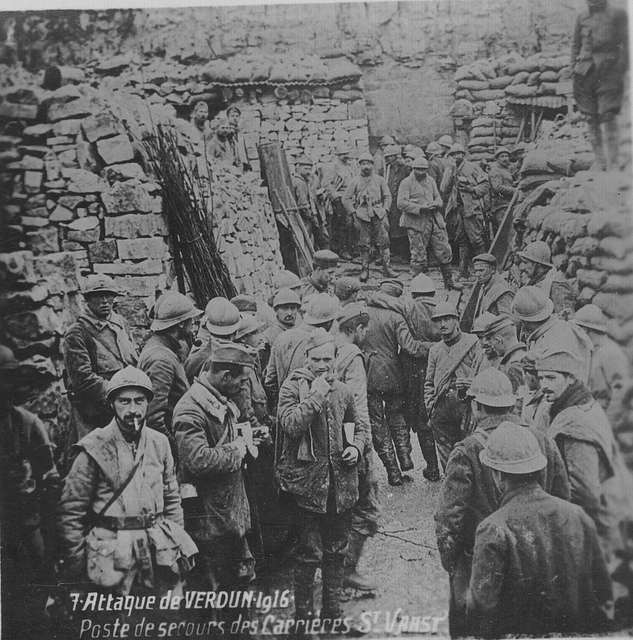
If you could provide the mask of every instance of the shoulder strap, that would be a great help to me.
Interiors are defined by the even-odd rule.
[[[86,330],[91,336],[95,340],[106,350],[115,357],[115,359],[125,367],[128,363],[124,361],[120,354],[115,352],[107,345],[99,335],[99,334],[93,331],[89,323],[83,323]]]
[[[144,458],[144,451],[143,451],[127,477],[125,480],[113,494],[106,504],[101,510],[97,516],[103,516],[106,512],[115,502],[122,494],[123,492],[132,480],[142,462]]]
[[[475,430],[472,435],[481,445],[485,448],[487,440],[489,436],[484,432],[477,430]]]

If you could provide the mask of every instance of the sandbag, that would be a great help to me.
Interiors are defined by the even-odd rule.
[[[539,85],[537,95],[556,95],[558,91],[559,87],[559,83],[555,82],[554,83],[550,82],[544,82]]]
[[[471,91],[474,100],[479,101],[492,101],[501,99],[505,98],[504,90],[494,90],[490,89],[492,90]]]
[[[627,254],[631,251],[624,239],[611,236],[602,238],[599,243],[599,250],[601,254],[621,260],[623,260]]]
[[[530,76],[530,74],[526,71],[522,71],[524,72],[517,73],[513,78],[510,84],[513,85],[521,84],[525,84],[528,80]]]
[[[489,89],[490,85],[489,81],[471,80],[463,80],[458,83],[458,88],[462,89],[466,89],[472,91],[476,91],[485,90]]]
[[[627,320],[633,317],[633,293],[622,294],[611,292],[598,292],[592,302],[598,306],[609,316],[621,320]]]
[[[536,86],[529,86],[526,84],[518,84],[506,87],[505,92],[506,94],[519,97],[529,97],[537,95],[538,87]]]
[[[610,274],[602,286],[601,290],[605,292],[613,292],[621,294],[624,294],[633,292],[633,280],[629,275],[614,274]]]
[[[576,214],[573,219],[568,219],[561,224],[560,231],[561,236],[562,236],[567,244],[572,244],[573,241],[586,235],[586,221],[585,217],[579,214]]]
[[[597,239],[589,237],[578,237],[573,243],[573,244],[568,250],[569,254],[576,255],[587,257],[592,257],[598,251],[599,243]],[[595,268],[611,271],[611,270],[600,264],[595,264]],[[603,258],[604,261],[607,258]],[[594,264],[593,260],[591,264]]]
[[[488,127],[493,125],[493,120],[492,118],[484,117],[479,117],[472,121],[472,127],[473,129],[479,127]]]
[[[603,238],[607,236],[615,236],[622,238],[631,234],[631,222],[626,218],[617,214],[601,213],[597,213],[593,215],[588,227],[588,232],[592,237]]]
[[[491,89],[503,89],[507,86],[512,83],[513,77],[508,75],[503,76],[492,79],[490,79],[489,83]]]
[[[537,71],[530,74],[526,83],[529,87],[530,86],[538,85],[540,80],[540,72]]]
[[[471,139],[468,144],[469,147],[482,146],[489,146],[494,145],[495,141],[494,136],[478,136]]]
[[[489,126],[485,127],[482,126],[478,127],[474,127],[470,133],[471,139],[477,137],[481,137],[492,136],[495,134],[495,130],[493,126]]]
[[[559,79],[559,73],[552,70],[547,70],[549,71],[544,71],[540,74],[540,78],[541,82],[557,82]]]
[[[578,269],[577,276],[578,283],[582,286],[587,286],[595,290],[599,290],[607,280],[608,276],[607,272],[590,269]]]
[[[474,101],[474,98],[471,92],[467,90],[461,89],[460,89],[455,92],[455,98],[456,100],[465,99],[470,101]]]

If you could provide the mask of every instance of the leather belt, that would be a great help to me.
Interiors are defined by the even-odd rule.
[[[132,530],[147,529],[153,527],[160,518],[164,515],[162,514],[145,514],[134,516],[97,516],[95,513],[95,526],[106,528],[114,531],[121,530]]]

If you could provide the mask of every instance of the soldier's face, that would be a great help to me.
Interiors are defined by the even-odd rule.
[[[428,169],[414,169],[414,174],[417,180],[421,182],[425,179],[428,173]]]
[[[509,167],[510,161],[510,157],[508,153],[500,153],[497,158],[497,161],[499,165],[505,168]]]
[[[522,284],[527,285],[529,284],[536,273],[538,265],[534,261],[522,259],[519,265],[519,271],[521,276],[521,280]]]
[[[252,349],[261,350],[263,340],[261,331],[258,330],[244,337],[241,342]]]
[[[480,337],[480,342],[487,358],[492,359],[500,355],[496,350],[493,342],[493,338],[484,336]]]
[[[208,118],[209,112],[208,107],[205,103],[201,103],[196,106],[194,113],[194,119],[197,124],[203,124]]]
[[[354,344],[358,346],[362,344],[365,339],[368,332],[368,325],[358,325],[355,331],[354,340]]]
[[[239,121],[240,115],[237,111],[234,110],[229,113],[227,117],[230,125],[234,127],[237,127]]]
[[[458,325],[458,319],[452,316],[444,316],[433,320],[442,338],[450,338],[454,334],[457,329]]]
[[[148,406],[148,399],[145,393],[138,389],[130,388],[120,391],[113,402],[113,408],[122,429],[131,433],[137,430],[137,427],[142,425],[146,415]]]
[[[289,304],[291,305],[279,305],[276,309],[276,314],[277,318],[281,324],[288,326],[294,326],[296,319],[298,311],[298,307],[295,305]]]
[[[373,163],[367,160],[364,160],[359,163],[360,165],[361,174],[364,176],[368,176],[372,174],[371,173],[373,168]]]
[[[247,381],[249,376],[249,372],[247,367],[242,367],[241,371],[238,375],[234,376],[227,370],[222,372],[221,387],[217,389],[224,395],[229,398],[236,395],[243,388]]]
[[[223,137],[227,137],[231,132],[231,128],[230,124],[226,123],[221,123],[223,124],[218,125],[217,130],[218,136]]]
[[[477,280],[480,284],[487,284],[491,280],[494,270],[491,266],[485,263],[481,262],[475,262],[474,267],[474,273]]]
[[[338,157],[340,161],[344,164],[346,164],[349,162],[350,158],[349,154],[339,154]]]
[[[461,152],[456,152],[454,153],[449,155],[448,157],[452,160],[453,160],[456,165],[460,165],[464,159],[465,158],[465,154]]]
[[[297,172],[300,176],[304,177],[308,177],[311,173],[312,171],[312,165],[306,164],[301,164],[297,165]]]
[[[330,342],[310,350],[307,355],[308,365],[307,363],[307,368],[317,377],[330,374],[333,370],[336,354],[336,348],[334,343]]]
[[[551,402],[561,397],[564,392],[575,380],[574,376],[553,371],[539,371],[538,374],[539,383],[545,399]]]
[[[85,298],[86,305],[93,315],[102,320],[108,319],[112,311],[115,297],[115,294],[108,292],[100,292],[86,295]]]
[[[335,267],[331,267],[327,268],[319,268],[315,270],[316,279],[320,285],[325,287],[329,285],[334,280],[337,268]]]

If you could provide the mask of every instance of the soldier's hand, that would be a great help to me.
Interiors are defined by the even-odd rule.
[[[244,458],[247,452],[247,445],[245,440],[242,436],[238,436],[233,442],[240,456],[240,460]]]
[[[266,426],[262,425],[253,431],[253,443],[258,446],[271,440],[270,429]]]
[[[313,381],[311,386],[311,390],[319,393],[325,396],[330,390],[330,385],[326,380],[325,376],[319,376]]]
[[[359,457],[359,450],[354,446],[349,446],[344,449],[342,456],[342,459],[345,464],[349,466],[352,466],[358,463]]]

